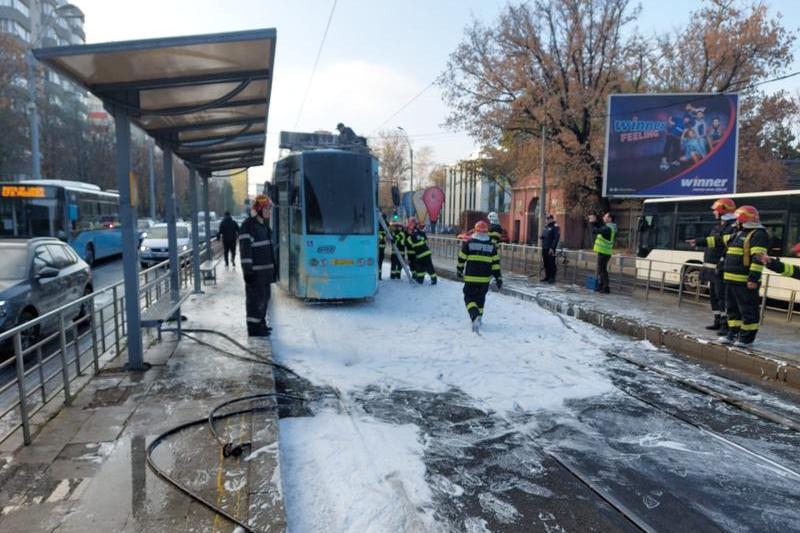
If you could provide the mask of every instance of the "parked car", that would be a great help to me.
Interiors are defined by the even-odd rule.
[[[140,247],[144,238],[146,238],[149,229],[156,224],[156,220],[149,218],[141,218],[137,220],[138,239],[138,243]]]
[[[168,229],[168,225],[163,223],[152,226],[147,233],[147,237],[143,239],[139,250],[140,264],[144,269],[169,259]],[[176,226],[178,249],[179,254],[191,248],[191,236],[190,225],[186,223],[177,223]]]
[[[93,292],[91,269],[70,246],[55,238],[48,237],[26,240],[0,239],[0,333],[36,318]],[[24,332],[22,338],[23,346],[29,346],[42,336],[50,334],[58,328],[59,320],[57,315]],[[65,318],[72,320],[82,316],[88,311],[88,304],[69,309]],[[14,349],[10,340],[3,343],[2,352],[7,353]]]

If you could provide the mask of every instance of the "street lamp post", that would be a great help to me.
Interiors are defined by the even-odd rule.
[[[27,107],[29,115],[31,134],[32,173],[33,179],[41,179],[41,161],[40,142],[39,121],[36,100],[36,61],[33,54],[33,48],[39,46],[42,33],[48,27],[51,20],[56,16],[66,19],[79,19],[84,20],[84,16],[77,7],[71,4],[62,5],[53,9],[49,20],[41,16],[42,6],[39,2],[39,27],[32,25],[31,43],[26,55],[27,59],[28,93],[29,100]],[[29,8],[35,8],[32,4]]]
[[[410,156],[410,163],[409,167],[410,173],[410,191],[412,192],[414,191],[413,182],[413,149],[407,132],[402,127],[398,126],[397,129],[403,133],[405,138],[408,145]]]

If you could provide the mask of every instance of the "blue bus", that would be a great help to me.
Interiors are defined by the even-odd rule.
[[[121,254],[122,250],[122,238],[118,212],[119,194],[103,191],[96,185],[74,181],[58,180],[36,180],[10,183],[0,183],[0,238],[56,237],[71,245],[88,264],[92,265],[95,260]]]
[[[272,184],[265,184],[265,191],[273,201],[272,222],[280,287],[295,297],[316,301],[331,301],[370,298],[377,292],[377,204],[378,162],[363,145],[360,150],[332,146],[306,149],[291,153],[275,163]]]

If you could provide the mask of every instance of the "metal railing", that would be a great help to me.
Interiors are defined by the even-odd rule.
[[[2,353],[14,355],[0,363],[0,444],[18,430],[22,429],[24,444],[31,443],[31,418],[62,394],[65,406],[72,404],[74,392],[70,386],[90,369],[93,374],[99,373],[102,357],[118,357],[125,348],[127,335],[123,279],[114,284],[91,293],[0,334]],[[169,260],[140,271],[139,303],[142,310],[154,305],[161,297],[171,294]],[[192,250],[187,250],[179,255],[179,269],[180,290],[189,287],[193,281]],[[212,245],[212,252],[218,256],[220,246]]]
[[[609,279],[611,289],[618,293],[632,295],[636,292],[643,292],[644,300],[648,300],[652,292],[676,295],[678,307],[688,300],[698,302],[708,298],[708,285],[700,281],[698,273],[703,269],[702,264],[672,262],[614,254],[609,263]],[[765,310],[771,310],[782,314],[787,322],[791,322],[794,316],[800,313],[797,303],[800,284],[765,270],[762,275],[761,294],[762,322]],[[501,265],[504,273],[512,273],[534,279],[544,272],[540,246],[500,243]],[[556,256],[558,281],[584,285],[586,278],[596,276],[597,253],[589,250],[574,250],[560,249]],[[440,259],[451,260],[455,266],[462,242],[452,237],[429,236],[428,241],[433,254]]]

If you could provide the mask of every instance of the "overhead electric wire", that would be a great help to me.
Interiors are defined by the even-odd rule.
[[[321,55],[327,36],[338,0],[334,0],[331,9],[319,47],[317,53],[310,77],[308,81],[295,124],[296,128],[303,113],[305,104],[310,90]]]
[[[433,86],[434,86],[437,80],[433,80],[420,91],[393,113],[377,127],[372,131],[377,131],[384,127],[386,124],[398,115],[408,107],[418,98],[427,91]]]

